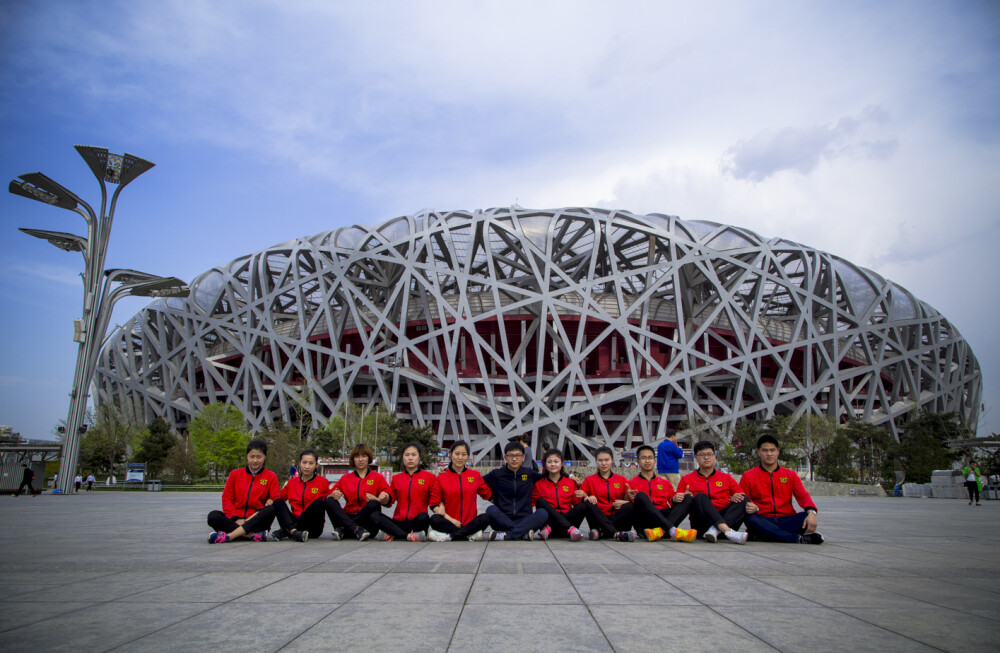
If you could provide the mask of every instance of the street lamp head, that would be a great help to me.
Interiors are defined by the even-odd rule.
[[[163,279],[160,276],[135,270],[114,268],[105,270],[104,275],[108,277],[110,282],[117,282],[128,285],[143,283],[149,281]]]
[[[19,228],[20,231],[37,238],[45,240],[56,247],[65,251],[78,251],[82,252],[87,251],[88,239],[83,237],[68,233],[26,228]]]
[[[122,155],[110,154],[107,148],[80,145],[76,145],[75,148],[90,168],[97,179],[102,182],[117,184],[123,187],[155,165],[154,163],[136,156],[126,153]]]
[[[190,292],[190,288],[180,279],[173,277],[168,277],[164,278],[157,278],[144,283],[138,284],[131,289],[129,294],[133,296],[162,298],[179,297],[186,297]]]
[[[9,192],[24,197],[69,210],[75,210],[82,200],[73,193],[45,175],[39,172],[35,172],[18,176],[22,181],[12,180],[9,186]]]

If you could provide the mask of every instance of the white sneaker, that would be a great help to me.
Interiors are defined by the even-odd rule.
[[[429,529],[427,533],[427,537],[430,541],[437,542],[441,542],[450,541],[451,539],[449,535],[444,533],[439,532],[433,529]]]
[[[744,532],[740,532],[732,529],[725,533],[725,536],[733,543],[742,545],[745,544],[748,538],[748,533]]]
[[[704,539],[711,543],[716,543],[720,532],[715,526],[711,526],[704,534]]]
[[[468,537],[468,541],[483,541],[486,539],[484,531],[480,530]]]

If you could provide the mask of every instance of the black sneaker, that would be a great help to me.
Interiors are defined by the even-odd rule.
[[[284,541],[290,537],[283,529],[279,529],[271,532],[271,538],[276,541]]]
[[[810,533],[806,533],[800,536],[799,542],[805,544],[821,545],[824,541],[822,534],[817,531]]]
[[[334,528],[331,533],[332,539],[336,541],[345,540],[345,532],[343,528]]]
[[[359,527],[355,533],[355,537],[357,540],[362,542],[367,540],[370,536],[370,533],[363,528]]]
[[[633,542],[635,539],[635,534],[631,531],[623,531],[615,534],[615,540],[622,542]]]
[[[308,538],[308,532],[301,530],[297,530],[289,536],[294,542],[306,542]]]

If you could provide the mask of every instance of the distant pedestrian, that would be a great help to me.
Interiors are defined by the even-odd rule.
[[[20,496],[22,490],[26,488],[34,498],[39,493],[34,489],[32,484],[35,474],[28,466],[26,463],[22,463],[22,481],[16,493],[11,496]]]
[[[95,478],[93,474],[91,474],[93,473],[89,474],[86,480],[87,484],[87,492],[88,492],[92,491],[92,487],[96,479]]]
[[[965,478],[965,485],[967,489],[969,497],[969,505],[973,505],[973,497],[977,506],[981,506],[979,494],[982,487],[982,479],[978,468],[970,459],[962,471]]]
[[[83,480],[81,476],[82,475],[76,475],[74,479],[75,490],[77,493],[81,489]]]
[[[664,475],[671,483],[675,488],[680,484],[679,461],[684,455],[683,451],[677,444],[677,433],[672,430],[667,433],[665,440],[658,445],[656,457],[657,472]]]

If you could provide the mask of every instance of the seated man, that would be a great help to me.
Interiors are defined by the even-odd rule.
[[[715,469],[716,455],[714,445],[708,441],[699,441],[693,446],[694,455],[699,468],[681,478],[675,501],[682,502],[685,494],[706,495],[709,501],[702,501],[695,504],[690,516],[691,526],[699,532],[704,531],[704,538],[711,543],[716,542],[720,533],[735,544],[744,544],[747,540],[747,534],[737,531],[745,518],[746,496],[740,486],[731,475]]]
[[[693,496],[685,495],[684,500],[672,507],[672,500],[676,491],[669,480],[661,478],[656,474],[657,459],[652,446],[642,445],[635,451],[640,467],[640,474],[628,480],[628,484],[635,493],[633,500],[632,521],[635,532],[644,534],[649,541],[655,541],[667,536],[677,541],[689,542],[697,537],[697,531],[692,529],[683,529],[675,527],[687,517],[693,506]]]
[[[744,473],[741,479],[741,484],[748,496],[746,525],[751,539],[761,541],[816,544],[822,544],[824,538],[817,530],[817,510],[797,473],[778,464],[780,449],[778,442],[773,436],[765,435],[759,438],[756,444],[760,465]],[[792,496],[805,511],[796,513],[792,504]]]
[[[590,530],[590,540],[597,540],[602,535],[621,541],[634,541],[635,537],[631,530],[633,504],[631,502],[632,492],[625,477],[612,473],[613,453],[609,447],[603,446],[596,449],[595,456],[598,472],[585,478],[577,495],[583,498],[587,508],[587,519]]]
[[[548,519],[548,514],[543,510],[533,512],[532,493],[535,482],[541,478],[541,474],[533,467],[524,466],[524,446],[514,439],[505,446],[505,465],[489,472],[483,478],[491,493],[492,506],[488,506],[485,513],[494,531],[491,535],[490,540],[505,540],[531,539],[535,531],[542,531]]]

